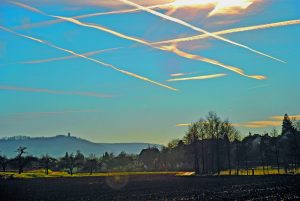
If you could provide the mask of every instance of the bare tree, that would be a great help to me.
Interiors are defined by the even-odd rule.
[[[204,142],[207,136],[206,134],[207,132],[207,124],[204,119],[200,119],[197,123],[197,126],[199,138],[201,141],[201,153],[202,169],[202,174],[205,174],[205,157],[204,146]]]
[[[208,124],[208,130],[209,136],[211,139],[212,144],[211,148],[212,153],[211,164],[212,172],[214,172],[214,157],[216,153],[217,164],[217,168],[218,176],[220,173],[220,139],[222,138],[221,125],[221,120],[217,115],[215,112],[209,112],[208,116],[207,116],[206,120]]]
[[[0,164],[4,173],[6,170],[6,168],[8,165],[9,160],[8,159],[5,155],[0,155]]]
[[[238,175],[239,175],[240,161],[241,156],[240,149],[240,145],[241,141],[240,140],[241,138],[238,132],[236,132],[234,136],[235,152],[235,170],[236,170],[235,174]]]
[[[27,147],[20,147],[15,151],[18,153],[15,159],[17,163],[18,170],[18,174],[21,174],[23,172],[23,168],[24,168],[28,161],[26,157],[24,157],[24,154],[28,153],[26,151]]]
[[[198,145],[199,137],[198,132],[197,123],[192,123],[190,127],[189,125],[189,129],[185,137],[187,143],[191,145],[193,150],[194,160],[194,166],[195,174],[200,174],[199,162],[198,151]]]
[[[266,143],[265,145],[265,140],[264,136],[261,136],[260,143],[260,149],[259,147],[260,151],[261,165],[263,169],[263,174],[265,174],[265,149]]]
[[[49,170],[54,164],[56,160],[57,159],[50,157],[47,153],[46,155],[42,156],[40,160],[41,165],[42,165],[45,170],[45,174],[47,175],[49,174]]]
[[[278,137],[278,133],[276,129],[274,128],[271,132],[271,134],[270,132],[272,139],[273,137],[272,141],[273,146],[276,160],[277,169],[278,175],[280,172],[279,156],[279,152]]]
[[[89,169],[90,175],[92,175],[94,170],[96,169],[98,165],[98,161],[95,155],[94,154],[90,154],[88,158],[87,158],[85,162],[85,166]]]
[[[73,175],[74,171],[74,168],[82,166],[84,161],[84,156],[79,152],[81,151],[77,151],[76,155],[75,155],[72,153],[69,155],[67,151],[65,155],[62,159],[61,157],[61,160],[63,167],[67,168],[69,172],[69,174]]]
[[[228,120],[224,120],[226,121],[222,122],[221,129],[222,131],[225,144],[226,153],[227,157],[227,167],[229,171],[229,175],[231,175],[231,143],[234,139],[235,136],[238,135],[238,132]]]

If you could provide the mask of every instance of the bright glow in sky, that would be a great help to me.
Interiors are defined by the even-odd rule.
[[[274,127],[280,129],[280,117],[286,113],[298,118],[300,114],[299,102],[300,96],[299,69],[300,45],[300,2],[296,0],[231,0],[154,0],[149,6],[149,1],[141,0],[131,2],[148,7],[142,10],[118,0],[112,1],[100,0],[69,0],[51,1],[25,0],[18,3],[0,1],[0,137],[18,135],[41,136],[50,136],[68,133],[98,142],[150,142],[166,144],[171,139],[182,137],[188,124],[204,116],[211,110],[234,123],[244,136],[250,131],[254,133],[268,131]],[[86,17],[92,13],[94,17]]]

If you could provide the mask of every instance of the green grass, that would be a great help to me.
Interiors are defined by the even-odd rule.
[[[265,167],[265,171],[264,172],[262,167],[257,167],[255,168],[254,169],[254,175],[271,175],[278,174],[278,170],[270,167]],[[247,173],[246,169],[240,169],[239,174],[240,175],[247,175]],[[223,170],[225,171],[221,171],[220,175],[229,175],[229,170]],[[287,172],[290,174],[299,174],[300,172],[300,167],[297,171],[293,172]],[[285,170],[284,169],[280,169],[279,172],[279,174],[285,174]],[[236,172],[235,169],[232,169],[231,171],[231,175],[235,175]],[[252,175],[252,170],[251,167],[248,171],[248,175]]]
[[[15,172],[0,172],[0,178],[17,178],[21,179],[38,178],[43,178],[60,177],[85,177],[96,176],[100,177],[111,176],[117,176],[136,175],[160,175],[165,174],[163,175],[170,174],[175,175],[178,173],[176,172],[121,172],[101,173],[94,173],[91,175],[88,173],[75,173],[71,176],[71,175],[65,172],[59,172],[49,171],[49,175],[46,175],[44,170],[35,170],[33,171],[26,171],[21,174],[19,174]]]
[[[43,178],[65,177],[84,177],[96,176],[100,177],[113,176],[139,175],[165,175],[170,174],[168,175],[185,176],[195,176],[194,172],[121,172],[99,173],[94,173],[91,175],[88,173],[75,173],[71,176],[71,175],[65,172],[58,172],[49,170],[49,174],[47,175],[45,174],[45,170],[41,169],[38,170],[26,171],[21,174],[19,174],[16,172],[0,172],[0,178],[15,178],[22,179]],[[277,169],[272,169],[271,167],[265,168],[265,174],[264,174],[263,169],[262,167],[256,167],[254,171],[255,175],[264,175],[278,174],[278,173]],[[240,175],[247,175],[247,171],[244,169],[240,169],[239,174]],[[225,175],[229,175],[229,170],[223,170],[220,175],[225,176]],[[284,169],[280,169],[279,175],[280,174],[285,174],[285,173]],[[252,175],[252,170],[250,169],[249,168],[248,175]],[[235,175],[235,171],[234,169],[231,171],[231,175]],[[300,167],[296,173],[300,174]],[[289,172],[292,174],[294,173]]]

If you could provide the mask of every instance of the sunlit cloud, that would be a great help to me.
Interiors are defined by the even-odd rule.
[[[213,8],[213,10],[207,15],[210,16],[223,14],[227,15],[238,14],[242,11],[246,9],[255,2],[258,0],[229,0],[231,1],[225,0],[176,0],[174,1],[154,1],[149,2],[145,1],[141,2],[144,6],[150,9],[162,9],[167,10],[166,15],[170,15],[175,12],[179,9],[185,8],[196,9]],[[105,12],[100,12],[81,15],[71,17],[74,19],[78,19],[106,15],[120,14],[131,13],[135,12],[142,11],[139,7],[134,9],[127,9],[117,10]],[[55,20],[49,20],[49,21],[33,23],[29,24],[25,24],[14,28],[14,30],[25,29],[38,27],[65,22],[62,20],[59,19]],[[121,5],[116,1],[108,1],[94,2],[84,1],[83,4],[92,5],[96,5],[112,7],[120,7]],[[148,4],[155,3],[155,5],[146,6],[145,3]]]
[[[209,79],[221,77],[226,76],[226,74],[213,74],[211,75],[205,75],[201,76],[189,77],[179,78],[175,78],[167,80],[167,81],[171,82],[176,81],[181,81],[196,80],[200,80]]]
[[[280,62],[284,62],[284,61],[269,55],[261,52],[249,47],[222,37],[214,34],[205,30],[190,24],[180,19],[169,16],[148,8],[132,2],[127,0],[118,0],[128,5],[130,5],[137,8],[152,14],[160,17],[167,20],[171,21],[189,28],[198,32],[207,34],[214,38],[218,39],[231,44],[248,50],[255,53],[269,58]]]
[[[169,76],[174,77],[176,77],[188,75],[194,74],[196,73],[172,73],[174,74],[169,74]]]
[[[246,77],[256,79],[266,79],[266,77],[258,75],[246,75],[241,69],[227,65],[224,64],[218,61],[203,57],[197,55],[193,55],[186,52],[180,50],[176,47],[173,45],[160,47],[152,45],[152,44],[142,39],[140,39],[122,34],[122,33],[115,31],[99,25],[91,24],[84,23],[78,20],[68,17],[49,15],[39,10],[38,9],[39,12],[37,13],[41,13],[44,15],[65,20],[81,26],[93,28],[98,30],[103,31],[124,39],[129,40],[157,49],[165,51],[172,52],[179,56],[189,59],[197,60],[215,65],[220,66],[227,69]],[[16,5],[23,7],[21,3],[19,3]],[[28,8],[27,4],[24,8]],[[38,10],[34,8],[30,10]]]
[[[252,128],[257,128],[272,127],[280,126],[282,123],[282,121],[255,121],[253,122],[248,122],[244,124],[242,124],[243,127]]]
[[[268,120],[256,121],[241,123],[239,125],[240,127],[253,128],[258,128],[273,127],[277,127],[282,125],[282,123],[284,116],[280,115],[276,116],[271,116],[266,119]],[[292,120],[300,120],[300,115],[289,115],[289,118]]]
[[[75,52],[55,45],[49,42],[45,41],[35,38],[25,35],[15,32],[9,29],[2,26],[0,26],[0,30],[1,29],[10,33],[14,34],[18,36],[32,40],[46,45],[55,49],[61,50],[61,51],[69,53],[75,56],[89,60],[107,67],[117,71],[124,74],[128,75],[147,82],[160,86],[166,88],[170,90],[178,91],[178,90],[174,88],[158,82],[152,80],[146,77],[135,74],[118,68],[110,64],[94,59],[91,58]]]
[[[248,31],[264,29],[293,25],[300,24],[300,20],[298,19],[296,20],[292,20],[279,22],[266,24],[251,26],[242,27],[224,30],[220,31],[214,32],[211,32],[216,35],[223,35],[233,33]],[[161,41],[152,43],[152,45],[160,45],[172,43],[188,42],[189,41],[204,39],[212,37],[208,34],[202,34],[200,35],[193,36],[191,37],[187,37],[169,40]]]
[[[292,120],[296,119],[294,120],[300,120],[300,115],[289,115],[289,118]],[[273,116],[270,118],[277,120],[281,120],[282,121],[284,117],[285,116]]]
[[[177,127],[187,127],[191,125],[192,124],[184,123],[179,123],[181,124],[176,124]]]
[[[177,127],[186,127],[191,126],[191,123],[179,123],[181,124],[176,124]],[[231,124],[231,125],[236,127],[240,126],[240,124],[234,123]]]
[[[67,95],[71,95],[84,96],[102,98],[109,98],[113,97],[113,95],[107,94],[98,93],[94,92],[88,92],[70,91],[66,91],[54,90],[42,88],[38,88],[20,87],[12,86],[0,85],[0,90],[13,91],[29,92],[34,93],[45,93],[50,94]]]

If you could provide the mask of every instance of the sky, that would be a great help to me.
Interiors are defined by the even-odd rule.
[[[286,113],[299,119],[300,79],[300,2],[296,0],[159,0],[148,1],[144,0],[86,0],[56,0],[50,1],[32,0],[14,1],[0,0],[0,137],[20,135],[33,136],[51,136],[70,133],[72,135],[98,142],[144,142],[166,144],[172,139],[184,137],[188,124],[206,116],[209,111],[214,111],[223,119],[228,118],[245,137],[249,131],[253,133],[263,133],[275,128],[280,130],[282,116]]]

